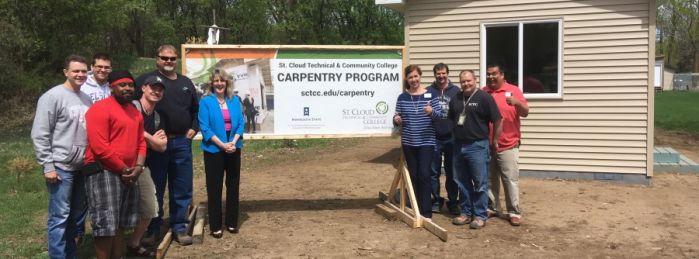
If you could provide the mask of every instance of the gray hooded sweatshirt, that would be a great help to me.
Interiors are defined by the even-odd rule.
[[[82,168],[87,139],[85,128],[85,113],[92,104],[91,98],[81,91],[75,92],[61,84],[52,88],[41,96],[38,101],[37,108],[31,132],[31,136],[38,163],[44,167],[43,173],[54,172],[58,168],[69,171],[75,171]]]

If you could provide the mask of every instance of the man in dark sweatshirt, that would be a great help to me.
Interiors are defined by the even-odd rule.
[[[453,153],[453,142],[452,138],[453,122],[447,118],[450,100],[459,92],[459,88],[448,79],[449,69],[447,65],[443,63],[438,63],[433,68],[435,80],[427,89],[432,96],[438,100],[443,112],[441,117],[433,120],[437,140],[434,151],[431,169],[431,181],[433,201],[432,212],[440,212],[444,201],[440,194],[440,178],[442,166],[442,158],[444,158],[444,169],[446,174],[445,187],[448,199],[447,203],[447,207],[450,213],[454,215],[459,215],[460,210],[458,206],[458,188],[454,180],[452,163]]]

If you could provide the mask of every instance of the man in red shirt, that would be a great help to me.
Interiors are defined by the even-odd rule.
[[[528,117],[529,109],[526,99],[520,89],[516,86],[506,82],[502,64],[492,64],[487,66],[486,75],[486,85],[481,89],[491,95],[495,101],[502,116],[502,133],[498,141],[491,143],[492,160],[489,166],[489,184],[490,214],[500,214],[501,210],[499,197],[500,181],[502,181],[504,189],[507,212],[511,226],[519,226],[521,223],[521,211],[519,205],[519,189],[518,185],[519,171],[518,161],[519,157],[519,146],[521,137],[520,126],[520,117]]]
[[[92,217],[93,231],[97,258],[121,258],[124,245],[123,229],[136,226],[139,192],[136,182],[143,169],[146,153],[146,145],[143,134],[144,130],[143,120],[141,114],[131,103],[134,92],[134,79],[128,71],[123,70],[110,73],[108,79],[112,93],[111,97],[95,102],[85,115],[88,145],[83,172],[87,175],[86,188],[88,199],[88,206]]]

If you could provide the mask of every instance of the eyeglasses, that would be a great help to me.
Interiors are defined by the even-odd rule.
[[[97,69],[103,70],[107,70],[108,71],[112,69],[111,66],[107,66],[97,65],[95,66],[93,66]]]
[[[177,59],[177,57],[170,57],[162,56],[158,56],[162,61],[169,62],[167,61],[171,62],[175,62]]]

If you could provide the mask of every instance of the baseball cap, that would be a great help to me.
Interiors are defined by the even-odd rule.
[[[143,83],[145,85],[154,85],[158,84],[164,87],[163,81],[160,77],[155,75],[151,75],[146,78]]]

